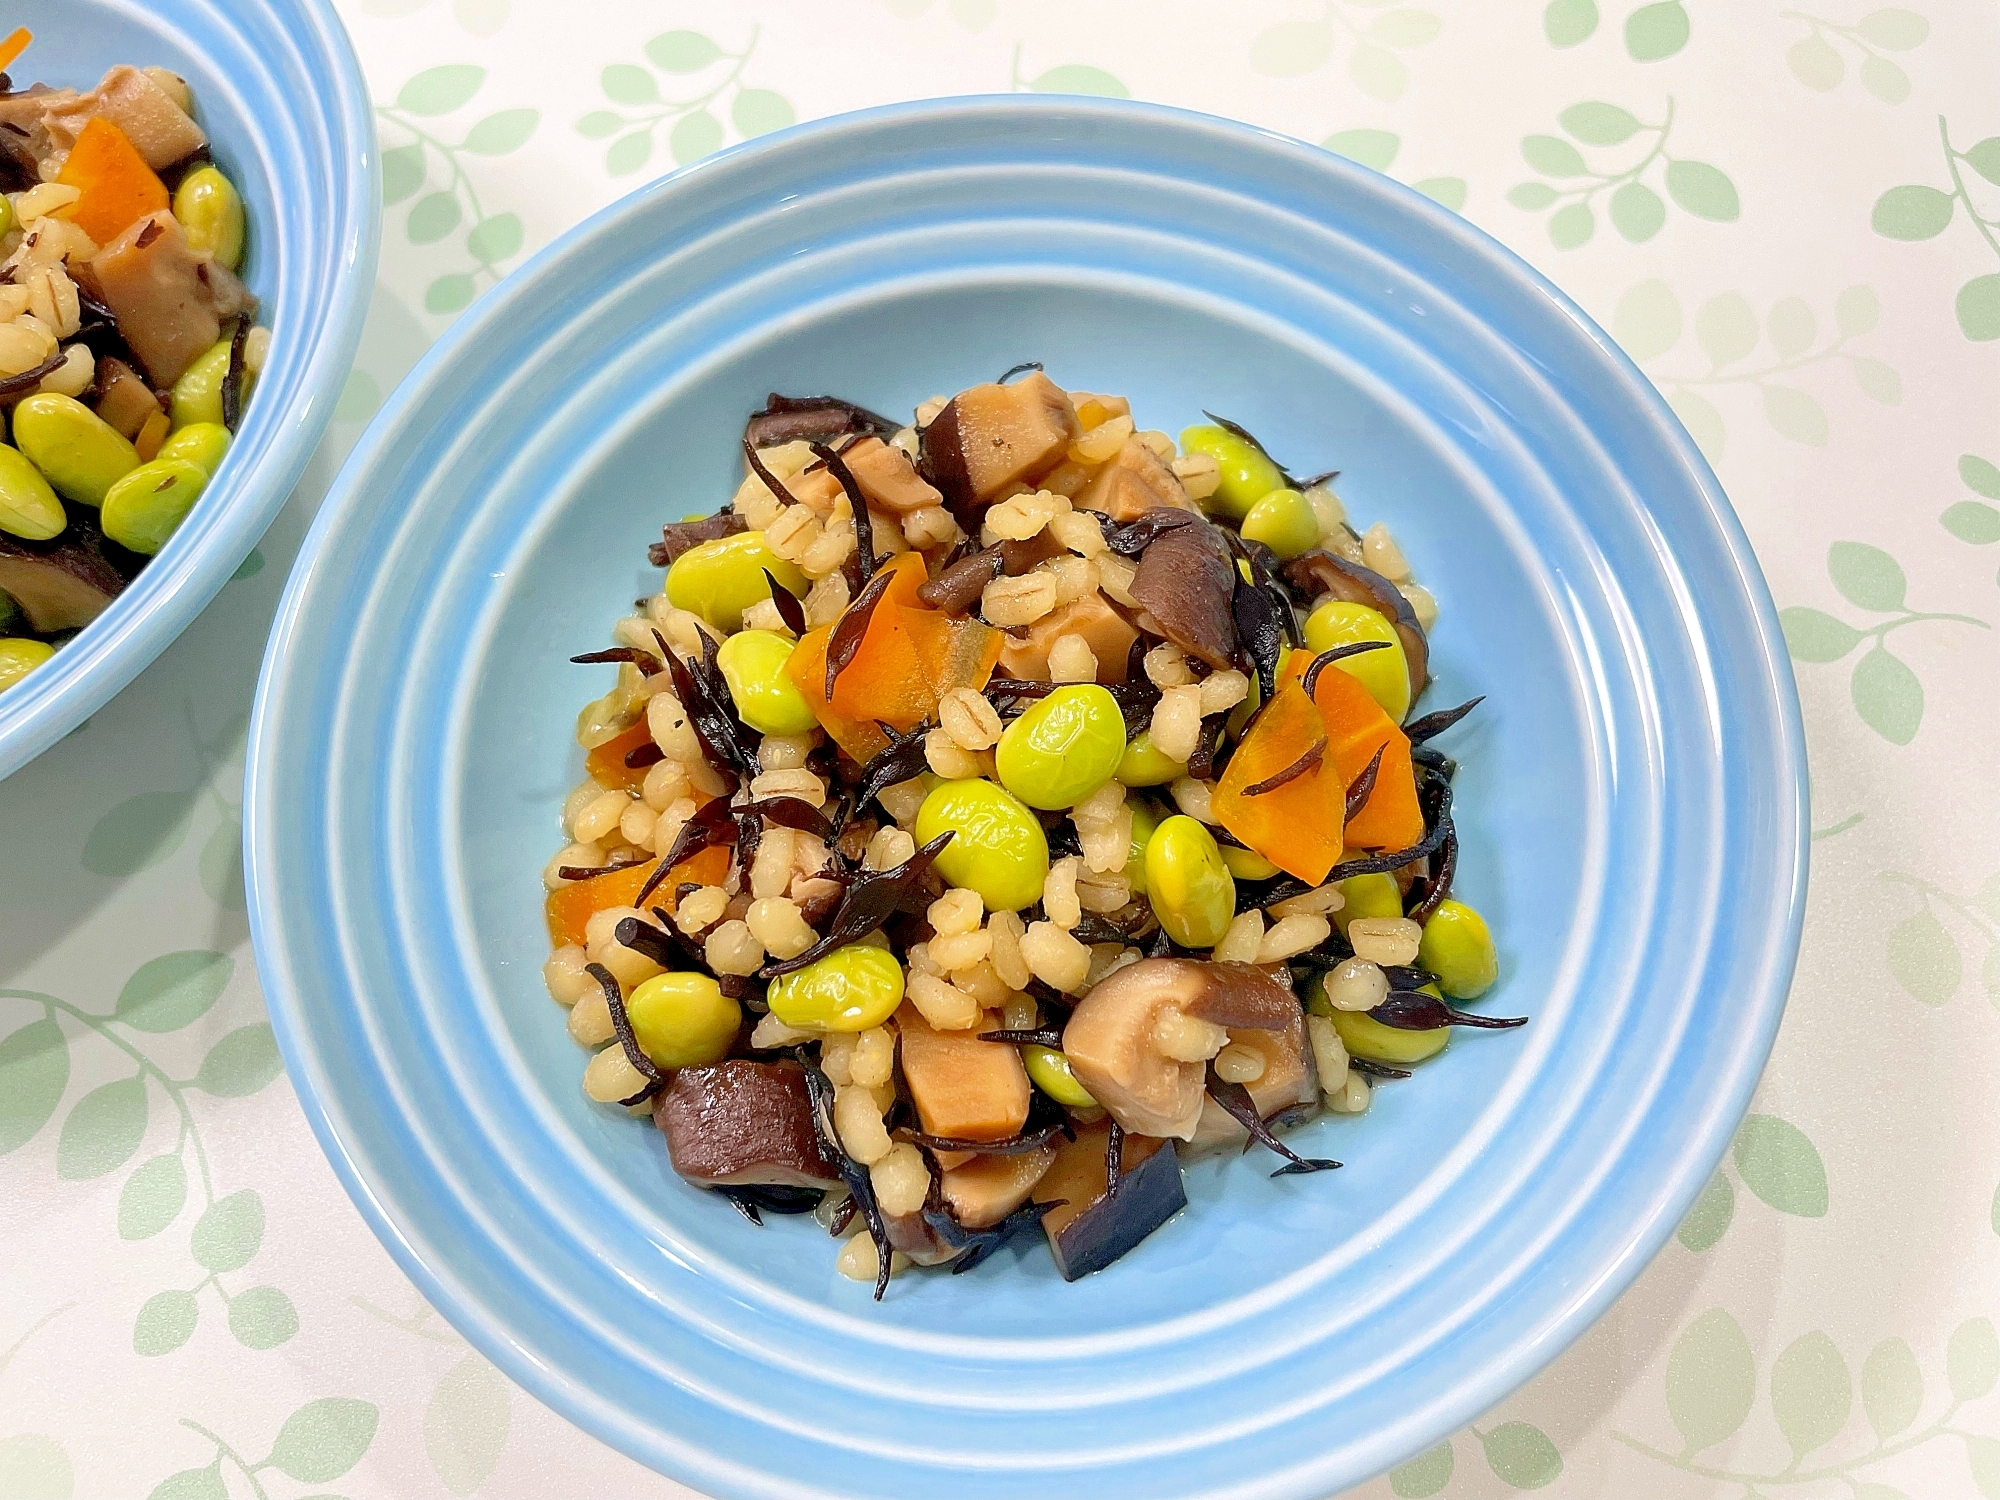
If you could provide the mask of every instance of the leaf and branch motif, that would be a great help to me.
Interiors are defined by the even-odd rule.
[[[1972,195],[1966,169],[1988,184],[2000,185],[2000,136],[1988,136],[1961,152],[1952,145],[1947,117],[1939,115],[1937,123],[1949,188],[1942,189],[1925,184],[1905,184],[1888,189],[1877,198],[1870,216],[1875,233],[1894,240],[1916,243],[1943,235],[1961,211],[1996,258],[2000,258],[2000,218],[1984,215]],[[1984,342],[2000,339],[2000,272],[1990,272],[1969,279],[1957,291],[1954,307],[1960,330],[1969,341]]]
[[[1806,299],[1795,296],[1778,299],[1761,318],[1743,294],[1728,290],[1702,303],[1693,316],[1694,344],[1708,366],[1681,374],[1653,369],[1651,365],[1679,347],[1688,322],[1677,295],[1665,282],[1654,278],[1632,287],[1615,307],[1611,329],[1634,360],[1649,364],[1649,374],[1709,458],[1719,460],[1727,446],[1727,424],[1713,397],[1730,388],[1755,391],[1768,425],[1783,437],[1807,446],[1825,446],[1832,430],[1821,400],[1796,380],[1817,370],[1844,367],[1862,392],[1883,405],[1899,405],[1904,394],[1900,372],[1881,360],[1855,351],[1850,344],[1875,330],[1880,306],[1874,290],[1863,283],[1848,287],[1835,298],[1831,331],[1822,335],[1820,316]]]
[[[1916,1427],[1926,1400],[1924,1372],[1907,1342],[1893,1336],[1874,1345],[1863,1362],[1859,1386],[1861,1409],[1874,1436],[1874,1444],[1846,1459],[1807,1460],[1840,1437],[1852,1418],[1857,1385],[1845,1357],[1831,1338],[1818,1329],[1800,1336],[1777,1355],[1768,1378],[1768,1401],[1776,1427],[1792,1451],[1791,1463],[1770,1471],[1741,1470],[1699,1461],[1697,1456],[1740,1432],[1755,1407],[1759,1377],[1756,1356],[1740,1325],[1726,1309],[1715,1306],[1684,1327],[1668,1356],[1665,1381],[1667,1414],[1682,1443],[1676,1452],[1617,1431],[1611,1437],[1636,1452],[1691,1476],[1742,1487],[1746,1500],[1790,1487],[1842,1481],[1859,1500],[1902,1500],[1902,1491],[1859,1477],[1869,1467],[1945,1436],[1962,1440],[1974,1481],[1981,1495],[2000,1495],[2000,1441],[1954,1425],[1963,1406],[1990,1393],[2000,1378],[2000,1337],[1987,1317],[1966,1319],[1951,1335],[1945,1350],[1945,1381],[1950,1399],[1932,1423]]]
[[[338,1395],[309,1401],[292,1412],[280,1427],[267,1456],[251,1461],[221,1433],[191,1419],[181,1418],[181,1425],[213,1445],[214,1455],[206,1465],[175,1471],[153,1487],[147,1500],[228,1500],[230,1487],[222,1475],[225,1461],[243,1480],[257,1500],[270,1500],[264,1478],[273,1470],[303,1484],[322,1485],[347,1474],[366,1455],[379,1427],[379,1410],[372,1402]]]
[[[1585,101],[1565,108],[1556,119],[1564,135],[1532,134],[1521,139],[1522,159],[1545,180],[1521,183],[1507,193],[1508,202],[1531,213],[1553,208],[1546,227],[1551,241],[1558,249],[1574,249],[1588,242],[1596,231],[1598,197],[1607,193],[1606,209],[1614,228],[1632,244],[1648,241],[1666,224],[1667,202],[1646,178],[1658,164],[1660,188],[1684,211],[1704,220],[1727,223],[1740,217],[1740,199],[1733,181],[1724,171],[1706,162],[1672,155],[1667,149],[1675,118],[1675,101],[1669,97],[1659,123],[1645,122],[1625,107],[1605,101]],[[1610,163],[1595,166],[1580,147],[1602,150],[1628,147],[1641,152],[1622,168]]]
[[[1692,25],[1681,0],[1654,0],[1630,12],[1622,31],[1627,53],[1637,62],[1661,61],[1678,53],[1688,44]],[[1550,0],[1543,12],[1543,32],[1552,46],[1562,49],[1578,46],[1595,35],[1601,20],[1596,0]]]
[[[1828,548],[1827,571],[1836,590],[1851,606],[1886,617],[1867,627],[1857,627],[1815,607],[1793,606],[1780,611],[1780,621],[1792,659],[1803,663],[1826,664],[1841,661],[1865,645],[1850,679],[1850,699],[1865,724],[1891,743],[1904,747],[1913,741],[1921,725],[1925,708],[1925,688],[1913,668],[1887,648],[1891,633],[1918,624],[1955,624],[1990,630],[1989,622],[1958,613],[1914,610],[1907,606],[1907,581],[1902,567],[1885,551],[1866,543],[1839,541]]]
[[[1387,173],[1401,151],[1402,138],[1394,132],[1372,128],[1354,128],[1337,132],[1320,141],[1322,147],[1380,172]],[[1414,190],[1455,211],[1462,211],[1468,195],[1468,186],[1465,178],[1454,176],[1428,176],[1409,183]]]
[[[1441,22],[1433,12],[1406,5],[1384,8],[1388,0],[1323,0],[1318,15],[1278,22],[1259,33],[1251,44],[1250,65],[1256,73],[1275,78],[1299,77],[1317,71],[1331,59],[1337,42],[1343,35],[1349,40],[1347,63],[1350,79],[1364,94],[1386,103],[1399,99],[1408,87],[1409,69],[1397,53],[1429,44],[1440,32]]]
[[[201,1207],[189,1234],[189,1254],[203,1274],[190,1286],[165,1289],[147,1300],[134,1319],[133,1348],[143,1356],[160,1356],[181,1348],[196,1331],[202,1291],[213,1290],[224,1306],[229,1329],[240,1344],[255,1350],[270,1349],[292,1337],[299,1325],[296,1309],[284,1291],[264,1284],[233,1293],[222,1279],[246,1267],[258,1252],[264,1236],[264,1201],[254,1188],[218,1195],[191,1097],[244,1098],[272,1082],[283,1068],[270,1026],[260,1021],[228,1030],[208,1048],[192,1078],[176,1078],[147,1051],[143,1039],[180,1032],[205,1017],[225,993],[235,968],[228,954],[185,949],[142,964],[121,989],[111,1014],[99,1014],[38,990],[0,989],[0,999],[42,1013],[0,1038],[0,1155],[24,1147],[62,1112],[55,1153],[56,1176],[63,1181],[90,1182],[123,1168],[145,1144],[155,1097],[163,1094],[179,1127],[173,1146],[144,1160],[124,1181],[118,1197],[117,1232],[127,1242],[152,1238],[179,1221],[190,1200],[190,1161]],[[94,1087],[61,1112],[72,1074],[72,1048],[87,1035],[117,1051],[135,1071]]]
[[[1900,104],[1908,98],[1912,87],[1906,71],[1883,54],[1888,51],[1909,51],[1921,45],[1929,37],[1930,24],[1923,16],[1903,8],[1885,8],[1869,12],[1850,26],[1798,10],[1781,11],[1780,16],[1809,28],[1786,52],[1788,69],[1801,83],[1821,93],[1836,89],[1847,75],[1846,48],[1859,57],[1859,76],[1863,89],[1886,104]]]
[[[753,26],[741,51],[729,51],[704,33],[685,29],[663,32],[643,44],[646,66],[624,62],[608,64],[600,72],[600,88],[613,108],[590,111],[576,121],[577,132],[590,139],[612,138],[604,156],[605,170],[613,176],[630,175],[652,161],[659,131],[665,129],[667,151],[676,165],[687,165],[721,148],[728,136],[716,110],[727,95],[729,119],[743,140],[795,124],[796,114],[789,100],[772,89],[744,85],[742,78],[756,50],[760,31]],[[699,91],[684,98],[669,98],[661,91],[661,77],[690,80]]]
[[[1886,943],[1887,964],[1899,987],[1914,1000],[1933,1009],[1947,1003],[1960,989],[1964,971],[1964,951],[1954,927],[1986,950],[1980,965],[1982,984],[1990,1001],[2000,1008],[2000,873],[1989,878],[1975,897],[1965,900],[1923,876],[1893,870],[1879,872],[1880,881],[1907,889],[1917,897],[1918,909],[1890,930]]]
[[[404,219],[405,235],[414,246],[437,244],[463,228],[463,243],[471,269],[446,273],[433,280],[424,294],[425,309],[435,314],[453,314],[471,303],[484,282],[498,281],[501,265],[519,255],[524,243],[523,221],[513,212],[488,213],[466,161],[467,156],[497,157],[519,150],[540,126],[540,112],[532,108],[506,108],[476,119],[456,142],[445,139],[436,120],[465,108],[486,81],[486,69],[472,64],[446,64],[417,73],[402,86],[393,105],[376,107],[376,117],[406,141],[382,152],[384,205],[394,206],[416,198]]]

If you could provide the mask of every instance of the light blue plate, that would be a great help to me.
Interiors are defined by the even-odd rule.
[[[352,361],[372,286],[379,231],[379,181],[371,105],[345,33],[326,0],[41,0],[0,0],[0,35],[27,24],[36,40],[11,71],[16,82],[90,87],[112,64],[162,65],[188,78],[216,160],[242,192],[249,218],[244,278],[262,303],[258,319],[273,329],[272,354],[246,410],[231,452],[202,498],[170,542],[101,616],[22,683],[0,694],[0,779],[15,771],[100,708],[186,628],[244,560],[285,502],[325,429]]]
[[[1804,881],[1805,778],[1794,690],[1765,586],[1716,481],[1652,388],[1572,303],[1460,218],[1339,157],[1231,123],[1140,105],[1029,97],[930,102],[835,118],[726,153],[635,194],[564,238],[477,306],[406,380],[357,447],[304,548],[270,645],[252,735],[246,829],[254,933],[270,1007],[301,1099],[356,1201],[429,1298],[509,1374],[596,1435],[706,1491],[732,1496],[1322,1496],[1393,1464],[1498,1401],[1597,1317],[1668,1235],[1721,1155],[1767,1054],[1794,960]],[[752,1229],[724,1202],[679,1184],[651,1127],[583,1100],[580,1053],[542,987],[541,871],[580,765],[573,715],[606,671],[567,665],[660,577],[643,560],[663,518],[715,508],[735,487],[741,422],[767,391],[839,393],[892,412],[1030,358],[1071,386],[1128,393],[1143,422],[1176,431],[1206,406],[1246,423],[1301,470],[1337,465],[1353,513],[1388,520],[1441,605],[1432,706],[1485,692],[1488,704],[1446,743],[1458,758],[1463,892],[1493,919],[1506,974],[1485,1009],[1534,1015],[1521,1032],[1464,1035],[1414,1081],[1382,1088],[1365,1118],[1324,1120],[1298,1144],[1349,1163],[1338,1175],[1272,1180],[1258,1157],[1206,1161],[1188,1172],[1189,1210],[1106,1273],[1066,1286],[1035,1242],[966,1277],[910,1275],[875,1306],[809,1221]]]

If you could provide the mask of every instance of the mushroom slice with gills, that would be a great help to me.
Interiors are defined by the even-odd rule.
[[[1048,1144],[1027,1153],[1008,1155],[980,1154],[943,1172],[940,1191],[956,1223],[969,1230],[995,1226],[1026,1202],[1058,1157],[1058,1144]]]
[[[1229,1044],[1257,1052],[1264,1059],[1264,1072],[1255,1080],[1244,1085],[1259,1115],[1266,1119],[1295,1105],[1313,1103],[1317,1093],[1316,1075],[1306,1037],[1303,1012],[1294,1006],[1295,1016],[1280,1028],[1229,1028]],[[1195,1150],[1244,1145],[1248,1135],[1246,1128],[1211,1098],[1205,1095],[1199,1123],[1190,1144]]]
[[[1133,521],[1150,509],[1166,507],[1192,511],[1198,510],[1171,469],[1147,445],[1135,437],[1127,439],[1117,454],[1100,468],[1074,500],[1076,507],[1102,513],[1118,523]]]
[[[979,1034],[998,1025],[990,1015],[975,1028],[962,1031],[935,1031],[913,1005],[905,1002],[895,1015],[904,1079],[925,1135],[961,1142],[995,1142],[1018,1134],[1025,1125],[1033,1092],[1016,1047],[979,1041]]]
[[[0,593],[11,595],[36,633],[45,634],[84,627],[97,617],[126,585],[126,579],[105,557],[92,538],[79,535],[74,522],[64,534],[48,542],[28,543],[0,531]]]
[[[1102,979],[1078,1004],[1063,1029],[1063,1049],[1074,1076],[1123,1129],[1134,1135],[1193,1139],[1202,1113],[1206,1062],[1227,1043],[1229,1029],[1276,1030],[1295,1025],[1301,1013],[1296,997],[1252,964],[1161,957],[1141,960]]]
[[[1032,1191],[1033,1202],[1050,1205],[1041,1221],[1060,1275],[1072,1282],[1119,1259],[1186,1205],[1176,1145],[1170,1140],[1127,1134],[1120,1151],[1121,1176],[1115,1192],[1109,1188],[1107,1168],[1109,1121],[1080,1128],[1076,1140],[1062,1145],[1054,1162]]]
[[[1362,604],[1382,614],[1391,623],[1404,650],[1412,704],[1429,682],[1427,638],[1410,604],[1391,580],[1362,566],[1317,548],[1290,561],[1281,569],[1286,580],[1308,601],[1329,595],[1339,601]]]
[[[253,312],[256,302],[240,280],[208,252],[193,249],[170,211],[162,210],[137,219],[87,262],[90,279],[154,385],[170,387],[196,358],[218,342],[225,321]]]
[[[1061,463],[1080,428],[1067,394],[1043,373],[1035,372],[1009,386],[993,383],[973,386],[955,396],[922,432],[919,472],[957,510],[970,511],[987,505],[1009,484],[1035,482]]]
[[[1209,522],[1196,518],[1163,531],[1146,545],[1130,588],[1131,594],[1154,619],[1169,641],[1216,669],[1237,666],[1239,645],[1232,604],[1237,575],[1222,533]]]
[[[814,1128],[804,1072],[796,1063],[732,1059],[716,1065],[680,1069],[654,1106],[654,1119],[664,1135],[675,1171],[698,1186],[782,1186],[829,1189],[840,1185],[838,1165],[823,1148]]]
[[[1063,605],[1029,625],[1021,635],[1009,634],[1003,641],[999,661],[1000,669],[1013,678],[1031,681],[1047,680],[1049,673],[1049,654],[1057,642],[1066,636],[1079,635],[1090,648],[1099,666],[1095,679],[1101,683],[1124,683],[1132,645],[1139,631],[1096,590]]]
[[[765,407],[751,414],[744,432],[745,439],[758,449],[777,447],[793,441],[828,442],[845,435],[864,432],[885,439],[899,430],[898,424],[869,409],[836,396],[787,397],[775,392],[769,394]]]
[[[870,506],[900,516],[941,503],[942,497],[938,490],[921,476],[905,451],[873,437],[865,437],[840,454]]]

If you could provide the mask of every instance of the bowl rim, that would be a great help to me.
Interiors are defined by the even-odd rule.
[[[32,761],[110,701],[188,628],[241,566],[287,503],[323,436],[354,359],[374,287],[382,218],[379,159],[372,101],[350,38],[329,0],[256,0],[322,71],[324,91],[318,96],[333,138],[349,147],[330,164],[332,219],[342,238],[332,254],[337,276],[285,412],[273,412],[267,446],[253,469],[228,471],[231,486],[204,532],[183,552],[151,562],[101,614],[25,679],[0,697],[0,782]],[[148,9],[146,18],[186,42],[183,29]],[[231,5],[208,9],[233,28],[236,4],[253,0],[231,0]]]
[[[1650,417],[1680,455],[1752,614],[1774,759],[1773,780],[1790,791],[1775,809],[1772,863],[1790,868],[1783,891],[1773,894],[1757,992],[1740,997],[1740,1009],[1756,1017],[1679,1150],[1577,1294],[1549,1310],[1536,1329],[1458,1380],[1441,1404],[1452,1432],[1490,1410],[1561,1354],[1632,1284],[1678,1226],[1728,1149],[1769,1057],[1795,970],[1805,909],[1810,846],[1809,782],[1800,702],[1773,599],[1741,523],[1707,460],[1665,400],[1636,364],[1580,306],[1506,245],[1463,218],[1392,178],[1276,130],[1177,106],[1085,96],[1018,94],[944,96],[841,112],[734,145],[647,183],[587,217],[535,253],[456,321],[386,399],[348,458],[304,541],[272,627],[253,709],[245,762],[244,857],[254,949],[269,1013],[301,1106],[343,1185],[382,1243],[430,1301],[510,1378],[572,1422],[638,1461],[658,1469],[662,1460],[609,1404],[513,1340],[504,1311],[486,1304],[441,1255],[432,1261],[376,1194],[309,1037],[310,1026],[279,921],[274,793],[284,695],[301,664],[287,646],[300,629],[306,595],[336,522],[352,504],[407,413],[488,327],[514,315],[548,270],[696,177],[726,171],[771,149],[811,137],[833,139],[886,124],[1042,115],[1074,123],[1101,120],[1161,125],[1275,150],[1302,170],[1349,176],[1393,197],[1517,288],[1549,303],[1596,346],[1626,398]],[[729,1495],[779,1493],[756,1471],[694,1439],[683,1445],[707,1459],[700,1472],[662,1470]],[[1267,1494],[1250,1475],[1244,1493]],[[1787,818],[1792,858],[1783,860]]]

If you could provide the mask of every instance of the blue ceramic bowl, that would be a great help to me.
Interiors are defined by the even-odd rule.
[[[409,377],[360,442],[306,544],[271,640],[251,738],[246,831],[254,936],[271,1011],[301,1099],[356,1201],[429,1298],[513,1377],[596,1435],[706,1491],[723,1496],[1320,1496],[1380,1471],[1490,1406],[1582,1331],[1662,1244],[1718,1160],[1763,1064],[1791,973],[1803,892],[1805,779],[1793,687],[1765,587],[1717,482],[1651,387],[1571,302],[1463,220],[1341,158],[1228,122],[1132,104],[1029,97],[928,102],[846,116],[771,137],[649,186],[567,235],[474,309]],[[542,988],[541,871],[580,765],[573,715],[604,672],[566,664],[659,579],[643,558],[663,519],[715,507],[737,483],[741,421],[767,391],[834,392],[895,412],[1028,358],[1075,386],[1128,393],[1144,422],[1175,430],[1207,406],[1243,421],[1303,470],[1337,465],[1353,512],[1388,519],[1442,605],[1432,703],[1489,695],[1456,738],[1463,889],[1498,931],[1505,976],[1485,1008],[1534,1016],[1523,1031],[1467,1035],[1360,1118],[1322,1120],[1296,1144],[1349,1163],[1339,1174],[1272,1180],[1258,1157],[1204,1160],[1187,1172],[1190,1209],[1106,1272],[1069,1286],[1030,1242],[967,1277],[901,1277],[880,1306],[833,1272],[833,1246],[807,1220],[750,1228],[724,1202],[678,1183],[651,1126],[583,1100],[578,1051]]]
[[[0,695],[0,779],[32,759],[106,703],[184,630],[245,559],[289,496],[330,419],[356,347],[372,286],[379,231],[380,199],[372,108],[345,33],[327,0],[142,0],[0,0],[0,35],[28,24],[36,39],[12,72],[17,81],[89,87],[114,63],[166,66],[188,78],[216,160],[242,192],[249,219],[244,278],[261,303],[258,319],[273,329],[272,351],[228,456],[205,494],[172,539],[102,615],[24,681]]]

